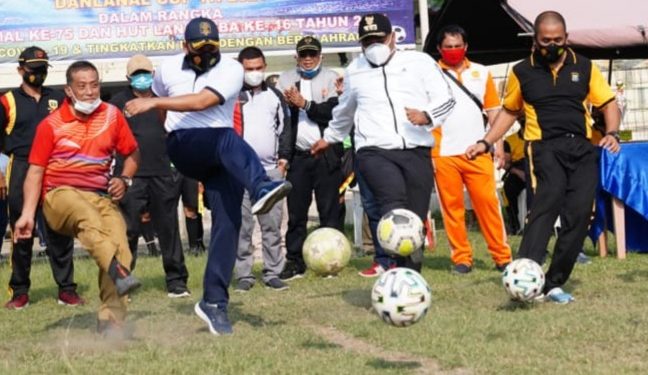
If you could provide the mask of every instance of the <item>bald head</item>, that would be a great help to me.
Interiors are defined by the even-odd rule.
[[[541,26],[551,24],[558,24],[562,26],[564,32],[566,32],[566,23],[564,17],[559,13],[555,11],[544,11],[537,16],[534,22],[534,31],[536,35],[539,33]]]

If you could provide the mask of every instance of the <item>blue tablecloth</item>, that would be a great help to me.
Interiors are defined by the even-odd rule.
[[[626,245],[628,251],[648,252],[648,142],[622,143],[620,153],[614,154],[602,149],[600,160],[600,178],[596,204],[596,215],[589,234],[594,243],[605,228],[605,222],[609,229],[613,231],[613,225],[611,205],[611,197],[615,197],[624,203],[625,207]]]

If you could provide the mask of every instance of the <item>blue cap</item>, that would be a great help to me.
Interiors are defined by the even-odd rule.
[[[219,38],[218,29],[215,23],[210,19],[202,17],[198,17],[191,20],[187,25],[185,31],[185,41],[194,43],[197,42],[205,42],[201,44],[214,44],[218,45]],[[217,42],[215,43],[208,43],[210,42]]]

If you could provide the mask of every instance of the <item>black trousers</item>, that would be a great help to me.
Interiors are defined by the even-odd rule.
[[[74,282],[73,254],[74,248],[74,239],[54,232],[47,226],[46,221],[42,220],[45,225],[45,232],[47,236],[47,252],[54,279],[60,291],[75,291],[77,286]],[[21,240],[12,244],[11,255],[11,263],[12,271],[9,283],[10,292],[14,296],[28,293],[31,285],[30,276],[34,237],[27,240]],[[12,157],[8,170],[8,196],[9,220],[12,231],[22,211],[23,199],[23,186],[29,165],[26,159]],[[40,208],[36,215],[41,215]]]
[[[562,285],[568,280],[586,237],[593,207],[598,178],[598,151],[585,137],[575,137],[564,137],[532,142],[528,157],[531,173],[530,178],[535,191],[532,205],[527,217],[527,221],[517,257],[529,258],[541,264],[556,220],[560,215],[561,229],[555,245],[551,264],[546,274],[545,292]]]
[[[520,226],[518,217],[519,213],[518,200],[519,195],[526,189],[526,182],[516,175],[512,173],[509,173],[503,185],[504,192],[508,202],[507,212],[509,221],[509,226],[510,234],[515,234],[520,230]]]
[[[298,152],[294,157],[286,177],[293,187],[287,198],[287,203],[289,215],[288,226],[286,237],[287,259],[300,265],[304,265],[302,248],[307,232],[308,210],[312,201],[313,190],[319,215],[320,227],[331,227],[342,231],[344,223],[340,216],[340,207],[338,190],[343,178],[340,168],[330,169],[324,157],[315,158],[306,152]]]
[[[387,150],[371,147],[359,149],[357,156],[359,170],[373,194],[379,207],[381,216],[396,208],[405,208],[417,214],[424,222],[427,218],[433,183],[433,170],[430,153],[430,148],[424,147],[400,150]],[[396,259],[398,266],[411,268],[420,271],[422,266],[423,254],[423,248],[416,250],[413,254],[405,258],[400,257]]]
[[[134,177],[132,186],[128,190],[120,205],[127,224],[127,235],[133,258],[132,268],[134,268],[137,256],[137,243],[141,233],[140,228],[141,221],[140,216],[146,210],[150,211],[152,223],[159,240],[167,289],[172,290],[177,287],[186,287],[188,272],[185,264],[179,232],[177,210],[178,202],[177,183],[173,176]]]

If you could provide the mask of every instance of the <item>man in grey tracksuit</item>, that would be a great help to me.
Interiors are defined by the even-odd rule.
[[[278,150],[284,124],[290,121],[288,108],[282,94],[276,89],[267,85],[263,79],[266,66],[265,57],[258,47],[247,47],[240,51],[238,59],[244,68],[244,86],[240,94],[234,115],[234,128],[256,152],[268,176],[275,180],[282,180],[285,173],[287,160],[278,158]],[[268,213],[257,216],[262,233],[263,275],[263,283],[271,289],[280,290],[286,289],[287,285],[278,277],[284,266],[284,257],[281,251],[281,225],[283,204],[276,204]],[[235,267],[237,282],[234,290],[242,292],[250,290],[254,284],[255,278],[252,272],[253,260],[253,247],[251,243],[254,223],[249,195],[246,190],[242,205],[242,218],[237,259]]]

